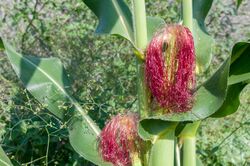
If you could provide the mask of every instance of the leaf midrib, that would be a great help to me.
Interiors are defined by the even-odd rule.
[[[20,54],[16,52],[7,44],[4,45],[7,46],[8,49],[6,49],[7,53],[9,51],[24,59],[27,63],[31,64],[35,69],[37,69],[43,74],[51,81],[55,84],[57,88],[63,92],[63,93],[72,103],[81,114],[82,116],[92,129],[96,135],[97,137],[100,133],[99,129],[95,126],[94,122],[88,117],[87,116],[85,112],[81,107],[75,100],[75,99],[70,96],[60,84],[49,75],[41,68],[35,64],[31,61],[26,58]]]
[[[10,166],[8,163],[1,159],[0,158],[0,163],[1,163],[7,166]]]
[[[122,14],[123,15],[125,15],[121,9],[120,8],[116,1],[112,0],[111,0],[115,9],[117,13],[119,18],[120,18],[121,22],[124,27],[125,30],[128,35],[130,41],[132,41],[134,40],[130,37],[134,35],[130,34],[133,32],[130,33],[129,29],[129,25],[127,20],[123,18]]]

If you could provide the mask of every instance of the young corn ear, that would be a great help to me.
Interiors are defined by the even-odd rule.
[[[142,141],[139,136],[137,132],[137,126],[139,118],[140,117],[136,114],[133,113],[123,114],[119,114],[111,118],[111,120],[106,124],[101,133],[100,138],[99,146],[99,150],[102,156],[105,161],[113,163],[116,166],[129,166],[133,164],[133,162],[138,162],[134,160],[139,160],[139,156],[142,143]]]
[[[192,35],[188,28],[180,25],[169,25],[160,30],[153,38],[149,44],[146,51],[146,62],[145,73],[148,85],[151,92],[153,96],[159,104],[159,105],[167,110],[174,112],[185,112],[191,109],[194,100],[193,93],[196,84],[195,79],[195,54],[194,43]]]

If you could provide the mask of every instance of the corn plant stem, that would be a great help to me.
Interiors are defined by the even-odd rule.
[[[149,166],[173,166],[174,164],[174,156],[175,150],[174,152],[175,146],[175,127],[170,129],[167,130],[167,131],[160,135],[160,136],[154,143],[152,147],[149,162]]]
[[[190,31],[193,32],[193,13],[192,0],[182,0],[182,9],[183,21],[183,25],[189,28]]]
[[[182,159],[183,166],[196,166],[196,134],[201,122],[202,121],[197,121],[186,125],[185,127],[182,131],[180,135],[180,140],[184,141],[183,142],[183,161]]]
[[[185,139],[183,141],[183,166],[196,166],[196,138],[195,136],[193,137],[185,137]]]
[[[145,1],[143,0],[133,0],[134,22],[135,37],[135,41],[136,47],[138,47],[140,49],[144,49],[146,47],[147,43],[147,29],[146,16],[145,5]]]
[[[147,43],[147,27],[146,18],[145,5],[145,1],[143,0],[134,0],[132,1],[133,5],[134,28],[135,34],[135,45],[139,52],[143,53],[143,51],[146,47]],[[138,105],[138,112],[139,112],[141,116],[145,116],[148,111],[148,94],[145,77],[144,70],[144,61],[141,59],[137,58],[137,85]]]
[[[175,146],[175,161],[176,159],[175,164],[177,166],[181,166],[180,159],[180,149],[177,141],[176,139]]]
[[[143,51],[146,47],[147,43],[147,27],[146,18],[145,1],[143,0],[132,0],[133,8],[133,19],[135,42],[135,46],[142,55],[143,55]],[[139,112],[141,116],[145,116],[145,113],[148,112],[148,96],[146,82],[144,72],[144,61],[142,60],[144,57],[140,58],[137,58],[137,85],[138,105],[138,112]],[[142,164],[140,158],[133,163],[133,166],[141,166]]]
[[[200,122],[195,122],[192,124],[187,124],[187,125],[184,129],[183,133],[181,134],[181,138],[183,141],[183,166],[196,166],[196,133]],[[189,28],[189,29],[193,34],[193,7],[192,0],[182,0],[182,5],[183,25]]]

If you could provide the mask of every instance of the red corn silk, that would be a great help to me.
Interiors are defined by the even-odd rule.
[[[108,122],[103,129],[100,135],[99,150],[102,156],[102,157],[105,161],[113,163],[116,166],[130,166],[132,163],[131,158],[134,154],[138,155],[140,145],[142,140],[140,138],[137,132],[137,126],[139,118],[137,114],[132,113],[128,113],[123,115],[119,114],[115,116],[109,121]]]
[[[161,107],[165,108],[170,111],[175,112],[185,112],[191,109],[194,100],[193,93],[196,84],[195,79],[195,54],[194,43],[192,35],[188,28],[180,25],[170,25],[165,27],[156,34],[151,41],[148,46],[146,52],[146,63],[145,72],[147,83],[152,94]]]

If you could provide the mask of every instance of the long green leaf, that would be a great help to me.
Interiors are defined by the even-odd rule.
[[[194,35],[194,39],[196,52],[197,68],[197,72],[200,73],[204,72],[209,66],[211,62],[212,58],[212,48],[214,44],[214,40],[208,33],[205,26],[205,19],[210,9],[213,2],[213,0],[193,0],[193,15],[194,21],[193,19]]]
[[[239,42],[233,47],[231,64],[230,68],[229,79],[229,86],[226,99],[221,107],[212,117],[216,117],[218,118],[226,116],[232,114],[237,111],[240,104],[240,100],[239,97],[241,92],[248,83],[249,83],[250,79],[250,64],[249,66],[250,58],[250,43],[248,42]]]
[[[3,166],[12,166],[12,164],[10,160],[3,150],[1,146],[0,147],[0,165]]]
[[[70,142],[74,149],[81,155],[86,159],[98,165],[105,165],[100,156],[97,149],[97,141],[99,134],[100,130],[98,127],[70,94],[71,88],[66,74],[62,64],[59,59],[55,58],[41,58],[28,56],[24,56],[18,53],[7,43],[3,42],[5,47],[5,51],[11,63],[13,68],[20,79],[29,92],[42,104],[50,111],[68,124]]]

